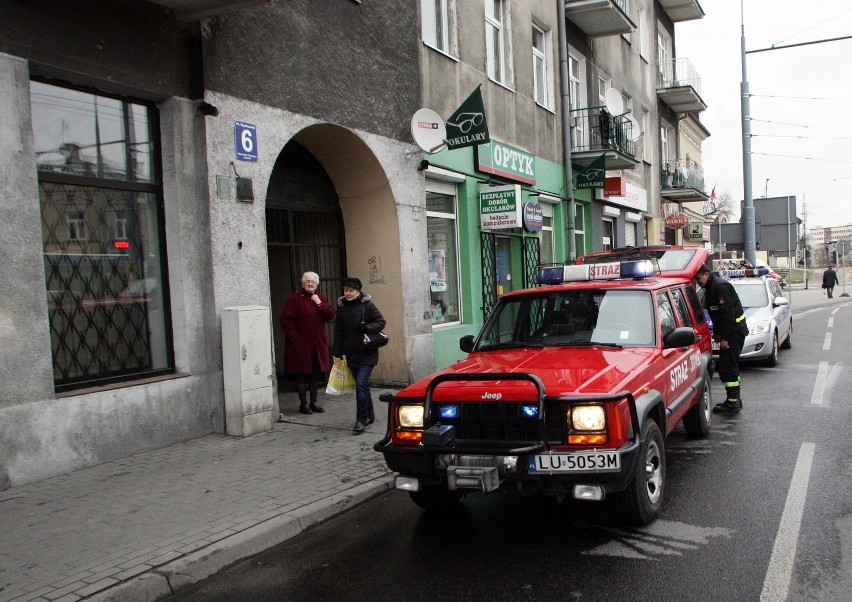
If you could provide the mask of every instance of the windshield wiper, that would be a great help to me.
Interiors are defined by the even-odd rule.
[[[579,341],[575,342],[562,343],[563,346],[597,346],[619,348],[623,347],[621,344],[608,342],[586,341]]]
[[[508,342],[498,343],[481,346],[476,350],[481,351],[499,349],[529,348],[543,349],[544,345],[540,343],[509,341]]]

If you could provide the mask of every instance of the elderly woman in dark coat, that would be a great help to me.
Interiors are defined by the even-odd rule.
[[[304,414],[321,413],[325,410],[317,404],[317,395],[318,385],[330,367],[329,351],[325,323],[332,320],[335,315],[335,309],[329,304],[326,296],[318,292],[319,276],[313,272],[305,272],[302,276],[302,289],[289,296],[279,320],[285,335],[285,354],[284,358],[285,370],[295,382],[300,402],[299,411]],[[310,405],[305,395],[308,389],[310,393]]]
[[[372,301],[370,295],[362,293],[362,283],[358,278],[346,277],[342,282],[343,296],[338,298],[334,342],[332,352],[335,357],[346,356],[347,364],[356,382],[356,421],[353,431],[356,435],[364,432],[365,428],[374,422],[375,416],[369,385],[369,379],[373,368],[378,362],[378,349],[365,348],[362,341],[364,334],[375,334],[381,332],[386,322],[379,310]]]

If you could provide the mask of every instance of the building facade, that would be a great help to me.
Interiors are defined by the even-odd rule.
[[[5,248],[1,271],[7,285],[2,304],[2,392],[0,396],[0,489],[226,429],[221,318],[225,307],[267,307],[273,348],[263,350],[254,374],[274,383],[283,366],[278,312],[306,269],[321,273],[321,290],[336,300],[342,275],[359,276],[387,318],[391,341],[373,378],[403,384],[434,369],[429,283],[422,275],[428,254],[424,178],[410,157],[410,117],[420,104],[419,14],[414,2],[390,11],[376,3],[295,1],[214,3],[177,0],[86,2],[3,3],[0,25],[0,136],[3,237],[16,243]],[[256,402],[268,424],[277,417],[275,394]]]
[[[334,300],[344,275],[359,277],[385,315],[391,340],[372,376],[378,382],[403,385],[462,358],[458,338],[477,332],[500,294],[534,284],[537,264],[571,262],[576,254],[670,240],[662,213],[664,158],[681,159],[675,142],[681,115],[702,110],[695,80],[673,62],[674,23],[704,15],[696,2],[657,0],[565,0],[425,0],[403,3],[327,0],[205,2],[185,0],[55,2],[3,4],[0,22],[0,202],[6,246],[0,270],[7,287],[1,306],[0,489],[231,428],[228,421],[247,417],[261,430],[278,417],[277,390],[284,387],[283,337],[276,318],[306,269],[320,273],[320,290]],[[267,310],[269,345],[251,352],[250,376],[269,385],[243,398],[243,417],[228,407],[230,346],[223,344],[222,316],[235,307]],[[412,115],[424,107],[447,119],[475,91],[481,93],[491,141],[476,147],[424,151],[413,144]],[[577,187],[578,173],[604,155],[609,190]],[[560,77],[560,29],[567,40],[567,79]]]

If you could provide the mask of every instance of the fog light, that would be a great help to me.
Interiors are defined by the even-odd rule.
[[[400,475],[397,475],[394,482],[395,488],[400,490],[417,492],[421,490],[419,479],[412,477]]]
[[[604,498],[604,491],[602,486],[596,485],[584,485],[580,484],[573,487],[573,497],[578,500],[595,501],[602,501]]]
[[[762,343],[760,343],[755,346],[755,351],[759,351],[763,348],[764,344]]]

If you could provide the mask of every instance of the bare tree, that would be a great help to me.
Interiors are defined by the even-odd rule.
[[[726,222],[733,217],[734,211],[734,202],[730,190],[725,189],[715,198],[711,198],[704,202],[703,215],[706,221],[717,221],[720,216],[724,216]]]

